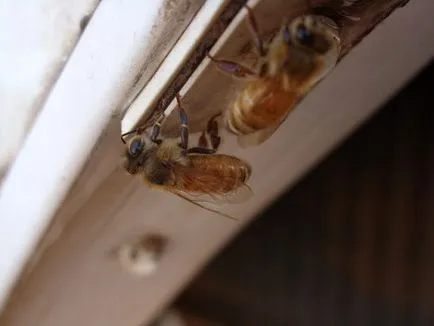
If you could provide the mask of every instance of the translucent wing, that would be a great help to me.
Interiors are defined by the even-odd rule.
[[[172,193],[178,196],[195,205],[199,207],[209,211],[223,216],[233,220],[238,220],[238,219],[230,215],[224,213],[216,209],[214,209],[198,202],[190,198],[186,193],[179,191],[175,190],[171,190]]]
[[[178,196],[199,207],[209,211],[220,215],[233,220],[238,220],[238,219],[219,210],[219,205],[230,203],[233,204],[242,202],[246,200],[252,196],[253,192],[248,185],[244,184],[238,188],[233,191],[226,193],[209,193],[189,192],[182,190],[174,188],[168,189],[169,191]]]
[[[247,163],[233,156],[218,154],[213,155],[189,155],[190,160],[190,164],[186,166],[179,164],[175,164],[172,169],[174,185],[164,186],[164,190],[168,191],[202,208],[233,219],[233,217],[223,213],[216,209],[210,207],[210,205],[218,205],[240,203],[250,198],[254,193],[245,182],[250,177],[251,169]]]
[[[238,204],[246,201],[252,197],[254,193],[250,187],[246,184],[245,184],[230,192],[224,193],[210,193],[188,192],[183,190],[177,189],[176,192],[196,202],[202,202],[214,204],[218,205],[233,204]]]

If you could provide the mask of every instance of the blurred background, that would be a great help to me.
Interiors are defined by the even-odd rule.
[[[173,305],[184,314],[191,317],[190,325],[400,325],[434,325],[434,61],[427,67],[381,110],[294,187],[267,209],[215,258],[178,298]]]

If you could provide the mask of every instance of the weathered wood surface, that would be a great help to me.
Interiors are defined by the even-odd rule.
[[[239,216],[243,221],[241,225],[204,211],[168,194],[148,190],[138,179],[132,178],[119,168],[120,158],[123,149],[119,139],[119,120],[115,119],[106,131],[71,193],[53,220],[53,224],[63,231],[51,246],[46,246],[33,268],[21,281],[0,320],[1,326],[58,326],[93,325],[100,326],[137,325],[144,320],[148,320],[170,300],[206,261],[258,211],[284,189],[295,181],[343,137],[365,119],[430,57],[434,48],[433,39],[428,37],[430,26],[429,14],[434,9],[431,2],[414,1],[383,25],[376,35],[368,39],[344,60],[328,78],[307,97],[300,107],[269,142],[259,149],[242,151],[229,141],[224,144],[222,151],[238,155],[252,163],[254,171],[251,183],[256,193],[255,198],[247,203],[231,208],[230,213]],[[156,275],[145,279],[137,279],[124,272],[116,261],[108,257],[107,252],[124,241],[145,231],[157,231],[167,235],[173,244],[168,250]],[[206,103],[211,91],[219,90],[212,94],[214,103],[227,91],[228,81],[201,76],[186,96],[186,108],[201,108],[193,103]],[[239,52],[244,43],[235,40],[249,37],[246,28],[233,33],[233,38],[219,50],[219,54],[229,56]],[[254,10],[264,11],[260,23],[274,11],[270,0],[266,5],[260,5]],[[200,122],[213,107],[204,106],[204,112],[192,112],[193,121]],[[300,13],[305,8],[303,2],[295,2]],[[418,47],[423,39],[426,48]]]

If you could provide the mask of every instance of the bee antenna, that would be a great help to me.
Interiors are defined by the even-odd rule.
[[[121,141],[125,144],[126,144],[125,137],[129,135],[137,132],[139,128],[136,128],[132,130],[125,133],[121,134]]]
[[[310,0],[307,1],[308,12],[315,15],[323,16],[331,20],[340,28],[342,28],[344,19],[355,20],[351,17],[345,14],[342,10],[341,10],[327,6],[322,5],[316,6],[313,5]]]
[[[174,194],[199,207],[209,211],[220,215],[235,221],[239,221],[240,220],[232,216],[205,206],[196,202],[185,196],[177,192],[173,192]]]
[[[122,134],[121,135],[121,141],[125,144],[126,144],[125,137],[131,134],[137,133],[135,134],[140,134],[144,132],[146,132],[146,130],[145,126],[141,126],[129,131]]]

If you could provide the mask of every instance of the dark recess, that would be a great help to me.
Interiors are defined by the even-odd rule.
[[[175,302],[175,306],[186,312],[226,325],[376,325],[411,326],[434,325],[434,62],[427,67],[381,110],[293,188],[281,197],[218,255]]]

